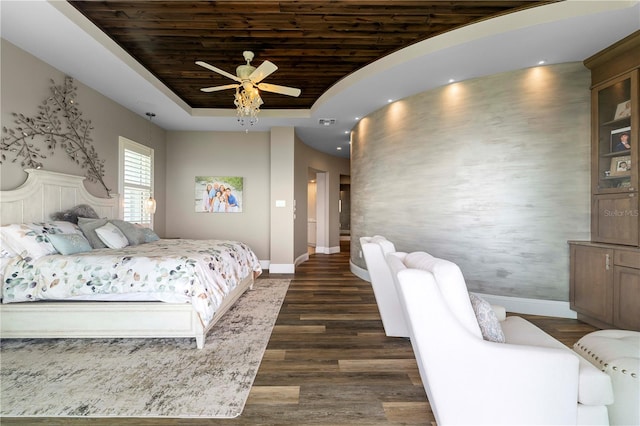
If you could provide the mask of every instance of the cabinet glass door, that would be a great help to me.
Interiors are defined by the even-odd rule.
[[[597,119],[594,131],[597,137],[597,183],[596,187],[598,192],[625,192],[638,190],[633,186],[635,171],[638,165],[632,164],[632,120],[632,107],[636,108],[635,102],[632,98],[632,75],[627,75],[594,92],[596,97],[593,101],[597,109],[596,115]]]

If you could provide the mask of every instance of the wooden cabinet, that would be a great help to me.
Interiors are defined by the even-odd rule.
[[[611,324],[613,320],[613,269],[609,266],[613,256],[613,250],[602,248],[578,245],[571,245],[570,260],[571,260],[570,305],[572,309],[600,322]]]
[[[640,244],[640,219],[638,197],[639,182],[638,169],[638,144],[640,140],[640,30],[630,36],[585,60],[584,64],[592,73],[591,124],[592,168],[591,166],[592,210],[591,241],[636,246]]]
[[[592,241],[615,244],[620,244],[634,246],[638,245],[639,232],[638,228],[639,224],[638,219],[638,192],[622,193],[600,194],[593,195],[591,211],[592,217],[591,225]]]
[[[579,319],[601,328],[614,328],[640,330],[640,249],[627,247],[587,242],[578,242],[572,241],[570,245],[571,270],[570,295],[570,307],[578,313]]]
[[[640,330],[640,228],[639,179],[638,167],[640,135],[640,30],[585,60],[584,65],[591,70],[592,78],[591,105],[591,186],[592,192],[591,215],[591,242],[570,242],[570,305],[578,314],[578,318],[602,328],[616,328]]]

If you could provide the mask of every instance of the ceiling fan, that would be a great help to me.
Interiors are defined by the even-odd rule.
[[[204,88],[200,91],[207,92],[211,92],[242,87],[246,90],[250,90],[254,88],[265,91],[296,97],[300,95],[301,90],[296,88],[265,83],[260,82],[278,69],[276,65],[269,61],[264,61],[261,65],[256,68],[250,64],[254,57],[254,53],[250,51],[244,51],[243,54],[246,64],[237,67],[235,76],[214,66],[202,61],[196,61],[196,64],[229,78],[237,82],[237,84],[231,84]]]

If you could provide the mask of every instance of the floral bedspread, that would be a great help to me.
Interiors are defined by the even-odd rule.
[[[68,256],[50,255],[37,258],[15,258],[5,269],[3,287],[3,303],[43,300],[61,300],[94,296],[101,300],[107,300],[110,295],[121,301],[131,296],[133,300],[142,300],[137,296],[144,294],[151,300],[191,303],[205,324],[209,323],[225,297],[248,275],[261,272],[259,260],[253,251],[244,243],[221,240],[201,240],[165,239],[149,243],[117,249],[100,249]]]

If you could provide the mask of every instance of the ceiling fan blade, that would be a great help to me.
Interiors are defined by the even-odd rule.
[[[301,94],[301,89],[283,86],[265,83],[261,83],[257,85],[258,89],[269,92],[277,93],[290,96],[297,97]]]
[[[195,62],[198,66],[199,65],[212,71],[227,77],[235,81],[241,82],[240,81],[242,80],[236,76],[218,68],[207,63],[202,61],[197,61]]]
[[[265,78],[277,70],[278,68],[276,65],[269,61],[265,61],[250,74],[249,78],[254,84],[258,84],[260,82]]]
[[[227,85],[219,86],[204,88],[199,89],[204,92],[212,92],[224,90],[229,89],[236,88],[240,86],[239,84],[231,84]]]

